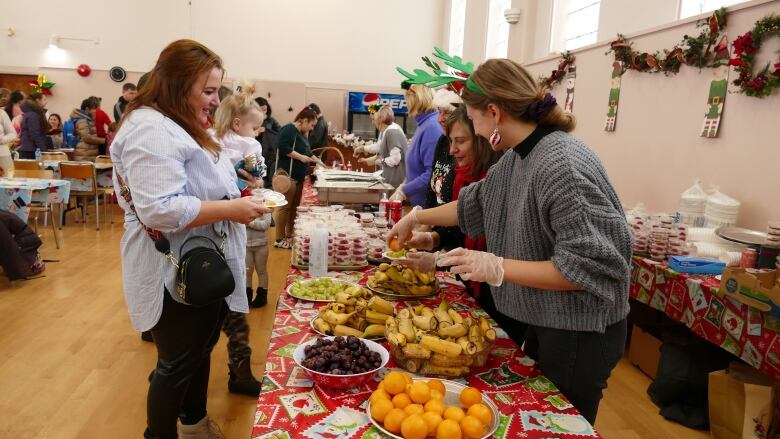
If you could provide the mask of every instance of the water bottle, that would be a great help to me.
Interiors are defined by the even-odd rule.
[[[326,275],[328,266],[328,244],[329,234],[325,225],[321,222],[316,222],[310,236],[309,269],[309,275],[313,278],[323,277]]]
[[[35,153],[35,159],[36,161],[40,161],[42,156],[40,148],[36,148]]]
[[[384,215],[387,220],[389,217],[389,213],[387,208],[389,201],[387,197],[387,193],[383,191],[382,198],[379,203],[379,207],[378,212]]]

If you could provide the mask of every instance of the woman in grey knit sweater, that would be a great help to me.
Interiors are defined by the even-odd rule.
[[[438,257],[438,266],[447,266],[467,280],[482,281],[490,284],[496,308],[510,318],[528,325],[524,350],[537,361],[542,371],[591,423],[595,422],[598,406],[609,375],[623,354],[626,335],[631,249],[631,240],[620,202],[598,157],[581,141],[568,134],[575,126],[574,116],[561,110],[551,95],[538,87],[533,77],[520,65],[508,59],[491,59],[482,64],[469,79],[462,97],[477,134],[489,139],[494,149],[508,151],[490,170],[486,179],[463,188],[457,201],[432,209],[415,209],[395,225],[388,238],[407,242],[415,225],[459,226],[469,236],[486,235],[487,253],[459,248]]]

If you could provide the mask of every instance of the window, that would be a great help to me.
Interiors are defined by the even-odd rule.
[[[449,33],[449,46],[448,50],[451,55],[463,56],[463,51],[465,28],[466,6],[466,0],[452,0],[451,4]]]
[[[679,18],[682,19],[708,12],[713,11],[722,7],[727,7],[748,0],[681,0]]]
[[[556,0],[554,4],[553,21],[551,40],[551,52],[559,52],[579,48],[596,42],[599,22],[600,0]]]
[[[486,58],[505,58],[508,52],[509,24],[504,17],[504,11],[511,8],[511,0],[490,0],[489,5],[489,12],[486,48]]]

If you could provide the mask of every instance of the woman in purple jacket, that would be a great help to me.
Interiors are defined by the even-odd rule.
[[[413,206],[426,207],[426,189],[431,175],[435,150],[438,139],[442,136],[443,130],[437,119],[438,114],[434,106],[432,91],[427,86],[414,84],[408,88],[405,95],[409,108],[409,114],[415,118],[417,128],[407,151],[406,160],[406,181],[399,186],[391,198],[398,200],[408,199]]]
[[[23,113],[20,136],[21,141],[21,145],[19,149],[20,158],[25,159],[35,159],[35,152],[37,148],[42,152],[46,152],[51,144],[51,139],[46,135],[50,129],[47,119],[45,116],[47,101],[47,97],[40,93],[32,93],[21,104],[21,109]]]

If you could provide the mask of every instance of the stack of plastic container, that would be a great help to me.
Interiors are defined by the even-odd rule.
[[[696,180],[693,186],[689,188],[681,194],[677,214],[677,219],[679,223],[685,224],[691,227],[703,227],[705,220],[705,209],[707,198],[707,194],[701,186],[699,180]]]

